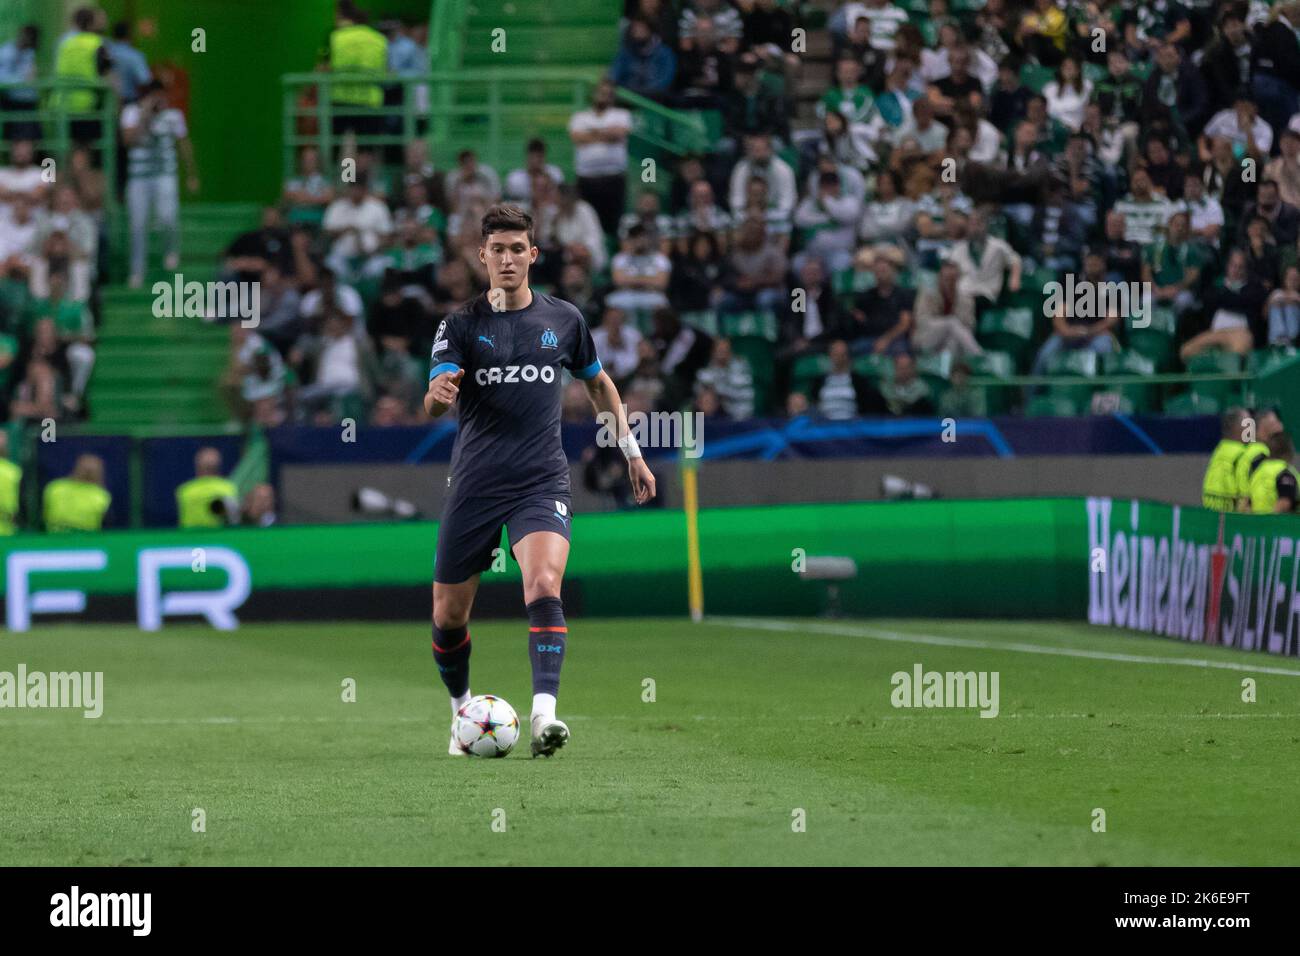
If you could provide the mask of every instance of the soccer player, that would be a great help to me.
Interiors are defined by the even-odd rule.
[[[561,445],[561,368],[583,382],[602,423],[616,423],[618,444],[627,459],[635,498],[640,505],[655,496],[655,481],[628,426],[618,391],[598,359],[590,331],[576,306],[529,289],[529,267],[537,260],[532,218],[514,205],[496,205],[482,218],[479,256],[488,273],[490,290],[442,322],[436,331],[425,409],[433,418],[458,405],[458,429],[448,481],[450,492],[438,530],[433,591],[433,655],[450,696],[453,716],[469,698],[470,614],[481,572],[490,567],[504,525],[522,576],[528,618],[533,687],[531,746],[533,756],[549,756],[566,743],[570,730],[554,715],[567,632],[560,593],[569,550],[571,511],[568,462]],[[462,754],[453,737],[448,753]]]

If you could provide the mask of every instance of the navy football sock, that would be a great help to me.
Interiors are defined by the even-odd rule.
[[[561,600],[557,597],[544,597],[527,604],[529,624],[529,651],[532,668],[533,694],[558,695],[559,679],[566,647],[567,630]]]
[[[471,645],[467,626],[445,629],[441,629],[434,625],[432,645],[434,658],[439,670],[441,678],[453,698],[459,698],[467,692],[469,685],[469,665]]]

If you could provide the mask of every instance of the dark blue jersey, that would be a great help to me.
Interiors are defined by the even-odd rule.
[[[579,310],[568,302],[535,292],[528,308],[510,311],[493,311],[484,294],[439,324],[432,351],[430,377],[464,368],[458,399],[458,431],[452,457],[450,486],[457,497],[510,497],[533,492],[569,492],[569,467],[561,443],[561,369],[568,369],[577,379],[591,379],[602,370],[591,334]]]

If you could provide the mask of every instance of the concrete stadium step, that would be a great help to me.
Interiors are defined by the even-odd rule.
[[[219,424],[226,420],[227,412],[218,399],[216,384],[229,359],[230,326],[204,322],[194,317],[160,318],[153,316],[155,283],[174,284],[177,272],[186,281],[211,282],[219,277],[221,254],[238,234],[258,227],[262,207],[255,203],[183,203],[180,211],[181,263],[174,273],[160,268],[161,242],[157,235],[150,237],[151,268],[141,289],[115,285],[101,289],[101,323],[97,331],[97,361],[87,394],[92,429],[147,425],[184,426]],[[128,248],[124,223],[118,222],[114,231],[114,255],[120,264]]]
[[[470,5],[467,10],[467,24],[471,29],[504,27],[508,30],[513,26],[555,26],[609,22],[611,17],[609,0],[568,0],[560,4],[535,3],[530,0],[516,0],[505,2],[493,2],[489,0],[481,0]]]
[[[214,333],[208,325],[178,326],[174,320],[155,320],[151,318],[147,321],[107,324],[97,330],[97,340],[101,346],[114,345],[138,349],[170,349],[179,352],[192,346],[212,349],[227,348],[229,340],[229,329],[218,328]]]
[[[228,421],[229,415],[215,400],[207,406],[182,407],[171,403],[106,405],[92,396],[89,400],[90,426],[98,431],[114,428],[124,428],[144,425],[181,427],[190,427],[198,425],[218,425]]]
[[[618,48],[617,13],[612,13],[605,24],[571,27],[533,27],[511,26],[508,18],[504,18],[496,25],[505,27],[505,52],[494,52],[492,28],[470,29],[465,37],[464,66],[508,66],[531,63],[557,65],[581,64],[599,61],[608,63]]]
[[[217,358],[201,355],[174,357],[166,363],[150,362],[109,362],[103,357],[97,355],[97,362],[105,362],[96,372],[95,388],[128,385],[135,381],[167,382],[198,386],[208,388],[214,373],[219,373],[225,366],[224,357]]]

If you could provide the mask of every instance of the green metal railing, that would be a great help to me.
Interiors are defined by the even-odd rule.
[[[1253,382],[1257,375],[1251,372],[1231,373],[1168,373],[1100,375],[1088,376],[1063,373],[1051,375],[1017,375],[1001,377],[983,375],[970,377],[969,381],[972,386],[1018,388],[1042,386],[1068,386],[1105,388],[1132,385],[1179,385],[1203,382]]]
[[[717,122],[712,129],[708,117],[709,111],[683,111],[670,108],[619,86],[616,92],[617,100],[636,111],[633,134],[652,146],[678,156],[712,151],[717,137]]]
[[[434,162],[449,166],[462,144],[456,141],[458,134],[472,129],[476,140],[487,137],[480,158],[489,165],[502,166],[520,161],[523,144],[507,137],[506,127],[513,122],[534,128],[538,134],[561,134],[572,112],[584,107],[602,70],[592,68],[511,68],[468,71],[441,70],[418,76],[358,73],[299,73],[282,76],[283,104],[283,168],[286,179],[294,175],[296,150],[305,145],[316,145],[325,163],[331,163],[344,136],[333,131],[335,119],[383,120],[384,132],[356,134],[357,148],[400,146],[418,137],[427,139]],[[371,107],[335,102],[334,91],[339,86],[401,86],[404,92],[402,105]],[[422,85],[431,91],[428,111],[417,110],[415,90]],[[313,87],[316,93],[316,104],[300,106],[300,99]],[[309,121],[315,128],[310,132],[300,132],[300,121]]]
[[[39,135],[33,137],[37,151],[55,159],[56,169],[67,162],[74,147],[85,144],[100,155],[100,166],[110,187],[105,193],[105,203],[111,210],[115,208],[116,196],[111,184],[116,183],[118,102],[114,90],[104,82],[58,78],[22,83],[0,84],[0,94],[18,90],[35,90],[37,94],[36,108],[31,110],[0,110],[0,130],[7,130],[14,124],[30,124],[39,128]],[[93,95],[97,104],[90,110],[70,111],[64,107],[66,95],[86,91]],[[73,126],[82,123],[98,122],[98,136],[80,143],[75,140]],[[7,160],[11,149],[11,136],[0,136],[0,155]]]

